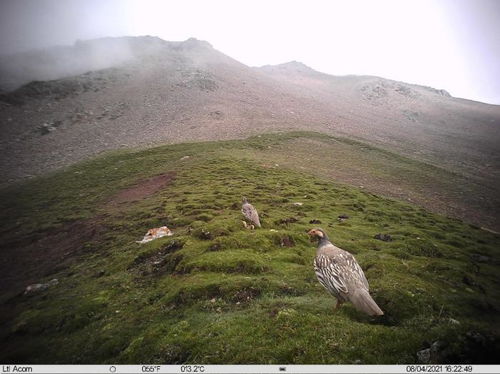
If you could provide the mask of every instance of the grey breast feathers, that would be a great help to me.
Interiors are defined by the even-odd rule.
[[[368,283],[363,271],[353,256],[349,253],[336,247],[333,251],[324,251],[316,256],[314,263],[315,271],[319,282],[331,293],[338,298],[345,300],[349,298],[349,293],[353,293],[355,289],[362,288],[368,291],[369,287]]]
[[[251,222],[258,227],[261,227],[259,216],[257,211],[252,205],[248,203],[244,203],[242,206],[242,210],[241,210],[246,219],[247,219]]]

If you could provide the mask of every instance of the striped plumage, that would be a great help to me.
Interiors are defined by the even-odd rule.
[[[319,239],[316,256],[314,260],[314,268],[319,282],[338,300],[336,308],[346,301],[350,301],[355,308],[370,315],[383,315],[382,311],[369,294],[369,285],[363,271],[355,259],[349,252],[337,247],[330,242],[325,232],[320,229],[312,229],[307,233],[311,236]]]
[[[261,225],[258,213],[254,206],[249,203],[248,202],[246,198],[244,197],[241,211],[247,220],[252,224],[258,227],[261,227]]]

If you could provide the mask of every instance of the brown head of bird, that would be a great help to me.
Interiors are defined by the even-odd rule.
[[[317,240],[319,241],[323,239],[329,240],[328,239],[328,237],[324,230],[319,228],[314,228],[310,230],[306,233],[310,236],[311,241]]]

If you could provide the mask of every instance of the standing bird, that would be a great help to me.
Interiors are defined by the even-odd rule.
[[[314,262],[314,268],[319,281],[333,296],[337,298],[336,311],[344,301],[350,301],[357,310],[361,311],[373,316],[384,314],[369,294],[369,285],[363,271],[355,259],[349,252],[337,247],[330,242],[327,235],[322,229],[317,228],[309,230],[308,235],[319,240],[316,255]]]
[[[257,211],[254,206],[249,203],[245,197],[244,196],[242,202],[243,200],[242,208],[241,210],[245,218],[251,223],[251,227],[254,225],[258,227],[261,227],[259,216]],[[246,222],[244,222],[245,228],[246,226]]]

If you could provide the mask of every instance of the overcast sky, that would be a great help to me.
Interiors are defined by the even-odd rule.
[[[300,61],[319,71],[336,75],[354,74],[373,75],[446,89],[454,96],[500,104],[500,0],[354,0],[344,1],[296,0],[207,0],[203,1],[187,0],[174,1],[120,0],[0,0],[0,54],[6,54],[54,45],[73,44],[76,39],[88,39],[107,36],[140,35],[154,35],[166,40],[183,40],[192,37],[209,41],[216,49],[250,66],[281,63],[293,60]]]

